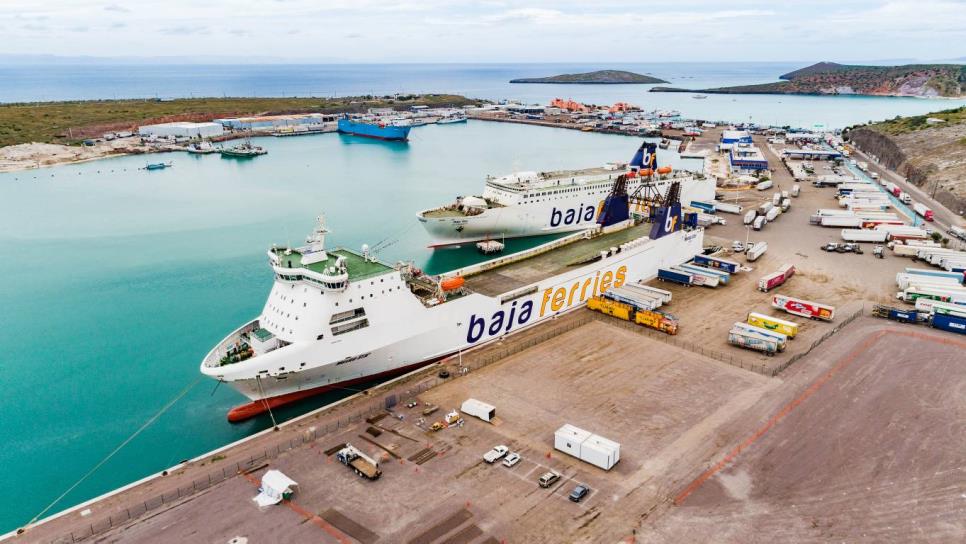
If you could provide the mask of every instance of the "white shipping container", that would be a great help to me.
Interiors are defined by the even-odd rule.
[[[718,202],[715,204],[717,212],[721,212],[735,214],[740,214],[742,211],[742,206],[732,203]]]
[[[581,444],[591,436],[590,432],[581,429],[569,424],[565,424],[554,433],[554,447],[558,450],[578,458],[581,456]]]
[[[863,219],[855,216],[828,216],[826,217],[822,217],[820,224],[824,227],[844,227],[857,228],[862,227]]]
[[[761,216],[759,216],[754,220],[753,225],[753,229],[757,231],[762,229],[765,225],[766,221],[765,217]]]
[[[767,221],[774,221],[780,213],[780,209],[778,208],[772,208],[766,213],[765,217]]]
[[[580,459],[606,470],[610,470],[620,459],[620,445],[617,443],[597,435],[592,435],[581,445],[581,454]]]
[[[461,406],[461,411],[465,414],[471,415],[490,423],[495,416],[495,407],[489,404],[470,398],[463,402]]]
[[[855,216],[854,212],[848,210],[830,209],[819,209],[815,214],[821,217],[832,216]]]
[[[843,240],[853,242],[885,242],[887,236],[885,232],[863,229],[841,229],[841,236]]]
[[[767,242],[757,242],[748,249],[746,253],[746,259],[753,262],[759,258],[763,254],[767,251],[768,247]]]
[[[755,210],[749,210],[744,216],[743,220],[743,224],[748,225],[752,223],[757,215],[757,211]]]
[[[624,287],[636,292],[659,297],[662,303],[667,304],[671,302],[672,298],[672,293],[669,291],[641,284],[625,284]]]

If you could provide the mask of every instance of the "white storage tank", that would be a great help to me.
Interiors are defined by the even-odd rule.
[[[565,424],[555,432],[554,439],[554,448],[579,458],[581,457],[581,444],[591,436],[590,432],[581,429],[569,424]]]

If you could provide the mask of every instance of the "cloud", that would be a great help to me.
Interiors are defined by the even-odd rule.
[[[128,8],[115,4],[110,4],[102,8],[106,11],[114,12],[119,13],[129,13],[132,11]]]
[[[207,26],[197,25],[192,26],[186,25],[180,25],[178,26],[161,28],[159,32],[166,35],[184,36],[193,35],[202,35],[209,34],[210,30]]]

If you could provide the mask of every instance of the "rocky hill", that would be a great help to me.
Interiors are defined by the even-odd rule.
[[[660,87],[652,88],[652,92],[693,92],[727,94],[784,94],[853,95],[938,97],[966,97],[966,65],[952,64],[924,64],[893,66],[876,66],[846,65],[829,62],[822,62],[779,76],[783,81],[772,83],[694,90]]]
[[[878,157],[880,162],[904,176],[911,182],[931,193],[935,190],[935,198],[956,213],[966,211],[966,106],[920,116],[898,118],[884,122],[852,128],[845,133],[855,146]]]
[[[510,80],[510,83],[568,84],[646,84],[667,83],[669,82],[649,76],[626,71],[612,70],[603,70],[586,73],[564,74],[555,76],[534,78],[523,78]]]

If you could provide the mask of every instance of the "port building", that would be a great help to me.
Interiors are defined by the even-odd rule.
[[[768,162],[761,151],[756,146],[748,144],[736,144],[730,149],[729,156],[729,162],[731,170],[738,173],[745,172],[753,172],[768,169]]]
[[[282,115],[216,119],[213,121],[230,130],[273,130],[285,127],[307,126],[320,125],[337,121],[339,115],[331,114],[312,113],[311,114]]]
[[[200,123],[188,122],[170,122],[158,124],[140,126],[138,129],[139,136],[144,137],[167,138],[209,138],[219,136],[223,134],[224,130],[221,124],[214,122],[204,122]]]

